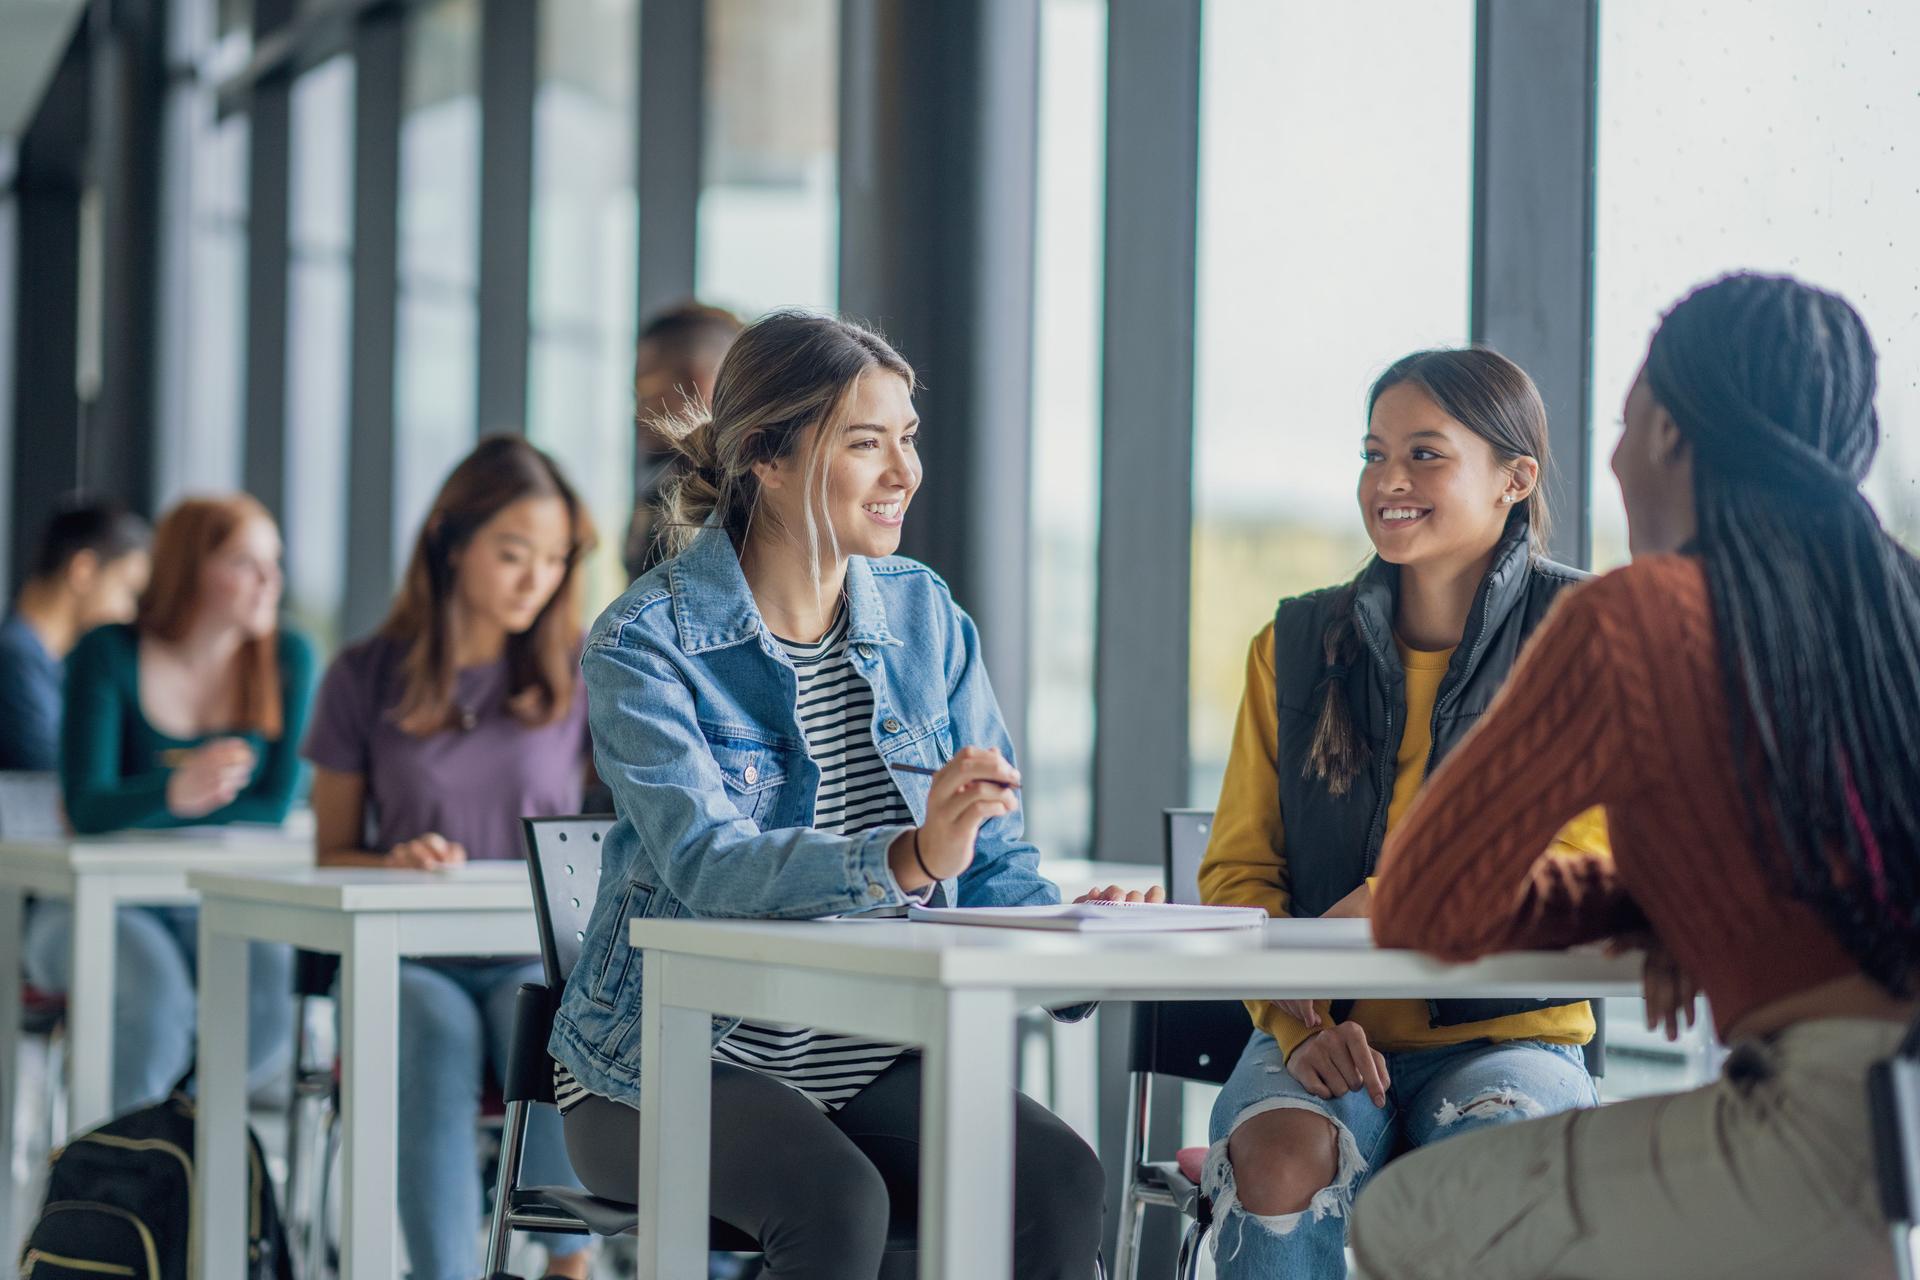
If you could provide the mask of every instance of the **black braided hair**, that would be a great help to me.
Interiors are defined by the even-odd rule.
[[[1912,991],[1920,946],[1920,635],[1920,564],[1887,533],[1860,488],[1879,446],[1875,353],[1863,320],[1843,298],[1786,277],[1738,274],[1707,284],[1675,305],[1653,338],[1646,364],[1648,386],[1693,448],[1698,532],[1693,547],[1704,564],[1733,725],[1732,746],[1747,795],[1756,848],[1776,850],[1792,893],[1818,910],[1867,974],[1898,994]],[[1771,834],[1758,821],[1764,810],[1773,821]]]

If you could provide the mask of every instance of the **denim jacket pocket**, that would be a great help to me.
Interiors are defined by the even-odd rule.
[[[619,912],[613,917],[624,926],[616,931],[616,937],[602,957],[598,976],[588,993],[594,1003],[609,1011],[615,1009],[636,950],[628,944],[624,922],[647,915],[647,910],[657,890],[635,881],[628,884]]]
[[[708,746],[720,773],[728,796],[742,815],[750,820],[758,820],[778,788],[787,779],[783,754],[771,745],[748,739],[708,737]]]

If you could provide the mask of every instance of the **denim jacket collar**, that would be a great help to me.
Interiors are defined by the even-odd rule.
[[[762,637],[770,651],[775,648],[749,588],[729,535],[717,524],[709,523],[681,555],[668,563],[668,575],[679,642],[683,651],[692,654],[715,650]],[[884,606],[874,582],[874,570],[866,557],[852,556],[847,563],[845,590],[849,603],[848,643],[903,644],[889,630]]]

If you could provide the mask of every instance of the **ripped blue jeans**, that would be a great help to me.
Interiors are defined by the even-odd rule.
[[[1255,1032],[1213,1107],[1202,1187],[1214,1207],[1213,1249],[1219,1280],[1286,1279],[1333,1280],[1346,1276],[1345,1225],[1351,1204],[1372,1173],[1396,1153],[1478,1129],[1597,1104],[1597,1095],[1580,1048],[1532,1041],[1472,1041],[1458,1045],[1385,1055],[1390,1083],[1385,1107],[1376,1107],[1363,1089],[1332,1099],[1316,1098],[1286,1069],[1278,1045],[1270,1034]],[[1237,1196],[1227,1140],[1236,1126],[1265,1111],[1296,1107],[1326,1115],[1336,1124],[1339,1156],[1335,1179],[1300,1213],[1263,1216],[1244,1211]]]

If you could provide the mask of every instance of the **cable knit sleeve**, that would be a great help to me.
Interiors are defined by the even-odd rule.
[[[1415,948],[1458,961],[1501,950],[1559,947],[1611,935],[1639,925],[1639,913],[1618,883],[1610,857],[1547,855],[1557,833],[1584,809],[1621,802],[1642,786],[1643,754],[1635,748],[1634,720],[1656,723],[1647,682],[1622,679],[1622,668],[1633,661],[1630,587],[1617,573],[1568,592],[1532,638],[1498,697],[1479,725],[1447,758],[1385,843],[1373,897],[1374,935],[1381,946]]]

